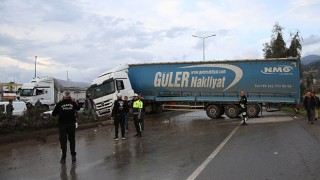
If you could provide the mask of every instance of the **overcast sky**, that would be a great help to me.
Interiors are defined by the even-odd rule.
[[[6,82],[15,81],[19,83],[27,82],[34,77],[35,67],[35,56],[37,56],[37,76],[50,76],[62,79],[67,79],[67,71],[69,79],[76,81],[83,81],[90,82],[99,75],[107,70],[126,63],[189,61],[202,61],[203,55],[202,39],[193,37],[195,35],[204,37],[216,34],[216,36],[205,39],[205,60],[244,59],[263,58],[263,43],[270,41],[273,26],[277,22],[285,28],[283,34],[288,47],[290,42],[290,33],[294,33],[298,30],[304,40],[303,45],[302,56],[313,54],[320,55],[320,0],[314,0],[175,0],[46,0],[0,0],[0,82]]]

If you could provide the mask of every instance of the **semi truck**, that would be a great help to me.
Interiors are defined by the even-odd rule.
[[[63,98],[63,91],[70,91],[71,97],[83,104],[86,97],[86,91],[90,84],[86,82],[73,82],[75,81],[57,79],[52,77],[43,77],[41,78],[34,78],[28,82],[23,84],[20,90],[20,100],[25,102],[30,105],[35,106],[35,104],[39,99],[45,109],[50,109],[58,102]]]
[[[245,92],[248,99],[247,113],[249,117],[257,117],[261,111],[263,106],[272,107],[294,106],[300,102],[300,63],[298,58],[274,58],[272,59],[256,59],[234,60],[201,61],[183,62],[168,62],[133,64],[126,64],[103,73],[97,78],[93,80],[92,84],[88,90],[97,107],[97,114],[100,116],[110,115],[111,110],[117,93],[121,93],[124,96],[132,97],[134,93],[141,94],[148,103],[147,111],[161,112],[163,110],[205,110],[208,117],[213,118],[218,118],[224,114],[231,118],[239,117],[240,111],[240,107],[238,104],[241,90]]]

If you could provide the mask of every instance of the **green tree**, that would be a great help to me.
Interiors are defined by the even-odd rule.
[[[267,58],[271,58],[272,56],[272,52],[271,47],[269,43],[264,43],[263,47],[264,46],[263,52],[264,50],[264,57]]]
[[[284,27],[280,26],[279,23],[276,23],[273,28],[270,42],[267,42],[263,44],[264,48],[263,47],[264,57],[267,58],[281,58],[292,57],[296,57],[300,58],[301,56],[302,47],[301,43],[303,39],[299,36],[299,32],[297,29],[296,33],[290,33],[291,39],[289,48],[286,47],[286,44],[283,38],[283,33]]]
[[[271,39],[270,43],[264,43],[264,50],[263,48],[265,58],[283,58],[287,57],[287,51],[286,44],[283,38],[283,32],[282,32],[284,28],[277,23],[273,27]]]
[[[292,39],[291,42],[290,46],[287,51],[287,56],[290,57],[296,57],[300,58],[301,57],[302,45],[301,46],[302,39],[299,35],[299,31],[298,31],[293,35],[291,34]]]

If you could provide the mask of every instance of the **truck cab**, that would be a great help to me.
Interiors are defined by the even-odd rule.
[[[129,66],[127,64],[114,69],[112,69],[100,75],[97,79],[93,80],[92,84],[91,85],[88,89],[88,93],[95,103],[96,105],[96,113],[100,116],[106,116],[104,115],[110,116],[113,106],[114,101],[117,99],[116,93],[121,93],[122,97],[126,96],[130,99],[133,97],[134,93],[133,88],[132,90],[131,84],[128,77],[128,70]]]
[[[54,104],[54,89],[54,83],[52,79],[52,78],[43,79],[39,78],[35,78],[28,83],[24,83],[21,88],[20,93],[20,100],[30,104],[34,106],[38,99],[40,100],[44,107],[49,108],[50,105]]]

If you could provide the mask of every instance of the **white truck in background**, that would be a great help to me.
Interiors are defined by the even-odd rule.
[[[45,77],[41,78],[34,78],[29,82],[23,84],[20,91],[20,100],[25,102],[30,105],[35,106],[35,104],[39,99],[45,109],[50,109],[63,98],[63,91],[70,91],[71,95],[76,101],[78,100],[80,104],[83,104],[86,97],[86,91],[90,84],[85,82],[77,82],[58,79],[51,77]]]

